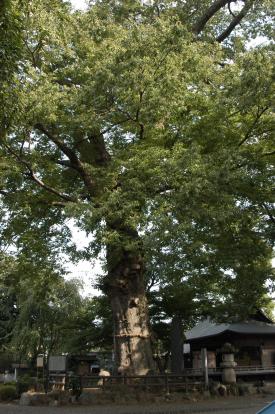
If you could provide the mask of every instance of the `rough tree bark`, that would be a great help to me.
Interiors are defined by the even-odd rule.
[[[145,375],[155,369],[152,353],[150,328],[149,325],[148,308],[144,285],[144,260],[141,247],[135,251],[129,251],[123,246],[107,246],[107,257],[108,275],[105,284],[105,290],[109,298],[112,307],[114,327],[114,346],[116,366],[119,373],[124,374]],[[122,236],[132,237],[136,244],[138,240],[138,235],[136,231],[131,229],[122,229],[120,225],[119,231]]]

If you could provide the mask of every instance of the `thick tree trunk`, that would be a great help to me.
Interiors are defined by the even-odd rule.
[[[151,338],[149,325],[147,299],[146,299],[144,283],[144,261],[141,248],[134,251],[129,251],[123,246],[107,246],[107,257],[108,275],[105,286],[112,307],[114,326],[114,342],[116,365],[119,373],[126,374],[145,375],[150,371],[154,370],[154,363],[152,355]],[[132,234],[134,242],[137,244],[138,236],[136,232],[127,231],[127,242]]]

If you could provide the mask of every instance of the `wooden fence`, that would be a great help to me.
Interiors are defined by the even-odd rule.
[[[62,389],[67,389],[71,387],[71,384],[78,384],[80,388],[101,388],[104,390],[109,390],[118,386],[123,386],[138,389],[149,392],[156,392],[161,390],[168,394],[172,391],[181,390],[187,392],[198,390],[201,391],[206,388],[203,380],[195,381],[183,375],[171,375],[173,374],[161,375],[135,376],[82,376],[59,374],[51,374],[49,377],[49,388]]]
[[[55,388],[62,389],[66,389],[70,388],[73,382],[78,383],[80,388],[101,388],[104,390],[120,385],[127,387],[136,388],[150,392],[153,392],[161,389],[168,393],[171,391],[179,390],[183,390],[187,392],[195,390],[202,390],[207,388],[203,371],[199,369],[186,369],[182,375],[176,375],[172,374],[162,375],[134,376],[99,376],[95,375],[87,376],[80,376],[56,373],[51,373],[48,380],[49,389]],[[254,366],[239,366],[235,368],[237,376],[251,376],[269,374],[275,375],[275,366],[266,367]],[[208,373],[209,377],[216,378],[221,378],[222,374],[222,370],[218,368],[216,369],[209,369]]]

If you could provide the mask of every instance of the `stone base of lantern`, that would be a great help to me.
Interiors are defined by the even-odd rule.
[[[220,366],[223,370],[222,375],[222,382],[225,384],[232,384],[236,383],[236,375],[235,368],[237,364],[236,363],[234,360],[234,354],[224,354],[223,357],[223,361]]]
[[[231,367],[221,367],[223,368],[222,377],[222,382],[225,384],[232,384],[236,383],[236,376],[235,369]]]

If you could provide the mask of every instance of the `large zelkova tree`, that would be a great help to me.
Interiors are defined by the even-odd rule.
[[[67,225],[69,219],[94,238],[85,254],[91,258],[103,250],[106,260],[106,275],[101,281],[101,287],[109,299],[113,314],[115,354],[119,370],[125,373],[144,374],[154,368],[144,278],[147,258],[153,257],[147,248],[150,231],[164,240],[164,252],[177,242],[182,243],[182,259],[192,255],[202,261],[213,248],[226,258],[234,251],[234,260],[220,260],[220,265],[198,266],[192,274],[201,287],[216,286],[231,275],[230,284],[236,278],[253,285],[251,273],[256,267],[255,286],[263,286],[270,277],[271,231],[273,194],[271,190],[273,149],[271,139],[272,57],[268,40],[271,36],[271,1],[236,1],[217,0],[193,1],[92,1],[86,13],[72,12],[68,2],[35,0],[24,2],[11,0],[2,3],[1,13],[6,26],[1,26],[1,49],[4,65],[1,94],[5,107],[1,106],[1,175],[2,239],[14,245],[30,259],[40,252],[58,262],[58,249],[74,251]],[[267,38],[267,44],[250,50],[246,44],[258,35]],[[255,259],[247,252],[253,243],[257,246]],[[242,228],[247,239],[242,242]],[[181,237],[176,229],[180,225]],[[205,242],[203,234],[210,237]]]

